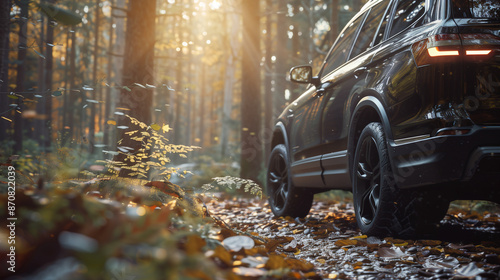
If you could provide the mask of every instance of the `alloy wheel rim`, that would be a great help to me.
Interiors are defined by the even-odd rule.
[[[284,156],[279,154],[273,157],[270,163],[269,174],[269,183],[271,192],[270,197],[272,202],[272,206],[279,211],[284,208],[287,196],[288,196],[288,172],[286,162]]]
[[[361,144],[359,155],[356,164],[356,185],[357,213],[359,216],[361,221],[366,225],[370,224],[373,220],[380,204],[380,198],[381,190],[380,186],[381,182],[380,169],[380,158],[378,152],[376,140],[372,137],[366,137]]]

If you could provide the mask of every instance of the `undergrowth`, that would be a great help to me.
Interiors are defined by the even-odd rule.
[[[122,154],[126,160],[117,161],[110,158],[91,162],[81,151],[65,147],[54,147],[55,152],[36,155],[11,156],[0,165],[0,219],[5,221],[10,217],[15,217],[15,274],[6,269],[7,255],[12,249],[6,242],[0,242],[0,253],[2,264],[0,275],[3,279],[10,277],[29,277],[33,279],[240,279],[229,269],[223,269],[217,260],[227,255],[216,234],[219,227],[232,230],[211,215],[202,202],[202,195],[169,182],[173,173],[182,177],[190,173],[169,165],[172,154],[187,159],[188,153],[200,147],[171,144],[158,125],[147,125],[127,115],[131,123],[140,129],[128,132],[124,136],[138,143],[141,148],[134,150],[122,144],[123,139],[119,142],[117,151],[102,151],[111,156]],[[213,183],[228,188],[241,189],[255,195],[262,195],[262,189],[253,181],[228,176],[215,178]],[[15,207],[10,212],[7,172],[10,166],[15,166]],[[1,227],[0,240],[8,240],[10,233],[8,228]],[[135,179],[119,177],[120,169],[127,169]],[[198,187],[200,192],[212,190],[216,185],[206,184]],[[216,251],[211,259],[204,255],[209,251]],[[103,167],[101,172],[95,165]]]

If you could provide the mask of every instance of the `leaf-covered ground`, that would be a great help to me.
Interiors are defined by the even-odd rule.
[[[265,201],[252,199],[236,199],[232,200],[213,200],[206,204],[211,212],[235,228],[267,239],[271,242],[276,242],[275,253],[279,255],[302,260],[314,265],[314,271],[318,277],[326,279],[417,279],[425,278],[444,279],[500,279],[500,214],[484,212],[480,214],[464,208],[452,208],[437,231],[421,240],[401,240],[390,238],[381,239],[361,235],[356,225],[352,205],[348,200],[342,202],[320,201],[315,203],[311,212],[305,219],[279,218],[274,217]]]
[[[265,200],[256,198],[239,198],[234,194],[203,195],[190,192],[170,183],[115,179],[94,179],[87,181],[68,181],[50,185],[27,183],[20,184],[15,193],[15,208],[8,209],[9,193],[0,194],[0,221],[15,217],[15,230],[5,227],[0,228],[0,279],[114,279],[145,280],[166,279],[408,279],[416,278],[457,279],[498,279],[500,270],[500,211],[482,211],[478,213],[466,207],[452,209],[436,233],[421,240],[380,239],[361,235],[355,224],[353,209],[349,198],[321,200],[314,203],[311,213],[304,219],[274,218]],[[9,245],[14,245],[15,263],[8,263],[12,249]],[[14,234],[15,244],[6,244]],[[14,266],[15,273],[7,269]]]

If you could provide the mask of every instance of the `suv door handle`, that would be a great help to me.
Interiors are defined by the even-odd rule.
[[[322,87],[318,89],[317,89],[314,95],[314,97],[320,97],[324,95],[326,91],[326,89]]]
[[[360,75],[361,76],[367,69],[367,67],[359,67],[361,68],[357,68],[354,72],[354,75],[356,79],[358,79]]]

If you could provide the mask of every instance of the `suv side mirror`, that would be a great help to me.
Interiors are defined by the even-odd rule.
[[[304,65],[302,66],[298,66],[291,68],[289,77],[290,81],[298,83],[313,84],[316,86],[318,82],[318,78],[317,77],[313,77],[312,73],[313,73],[312,67],[308,65]]]

